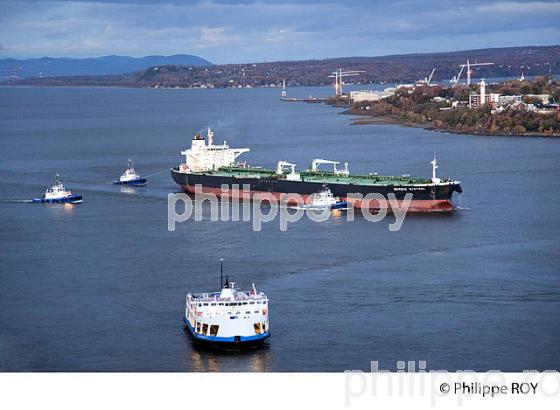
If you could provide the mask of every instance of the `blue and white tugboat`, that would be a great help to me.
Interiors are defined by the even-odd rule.
[[[308,210],[341,210],[348,208],[348,202],[339,200],[334,196],[329,188],[324,184],[322,190],[310,196],[307,201],[307,204],[301,206],[301,208]]]
[[[134,169],[133,164],[131,158],[128,161],[128,167],[124,173],[120,176],[119,180],[113,181],[113,184],[120,185],[126,185],[143,186],[147,184],[147,179],[140,176]]]
[[[54,184],[46,190],[45,194],[40,198],[35,198],[31,201],[34,203],[69,203],[73,204],[82,202],[82,196],[71,192],[66,190],[61,182],[60,182],[58,173],[56,175]]]
[[[258,292],[254,285],[250,291],[242,291],[237,289],[234,282],[230,282],[227,276],[224,283],[221,262],[221,284],[222,288],[219,292],[201,293],[187,293],[186,298],[186,306],[184,322],[195,341],[213,346],[235,348],[260,346],[270,335],[270,330],[268,314],[268,297],[262,292]]]

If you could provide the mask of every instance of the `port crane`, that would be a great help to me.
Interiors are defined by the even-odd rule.
[[[339,96],[343,94],[343,78],[346,77],[355,76],[365,72],[361,70],[347,70],[339,69],[339,70],[332,72],[329,78],[335,78],[335,96]]]
[[[455,86],[459,83],[461,75],[466,67],[467,71],[466,69],[467,82],[467,86],[470,86],[471,80],[471,76],[472,72],[471,67],[480,66],[485,66],[494,65],[494,63],[470,63],[468,59],[466,63],[467,64],[464,64],[460,65],[460,72],[449,81]]]
[[[417,82],[418,85],[425,85],[429,86],[430,84],[435,71],[437,70],[434,67],[429,76],[430,77],[425,77],[425,78],[418,81]]]

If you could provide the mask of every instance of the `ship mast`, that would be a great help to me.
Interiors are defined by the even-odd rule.
[[[434,155],[434,159],[430,162],[432,165],[432,182],[435,184],[437,184],[441,182],[441,179],[436,177],[436,171],[438,168],[437,159],[436,161],[435,153]]]

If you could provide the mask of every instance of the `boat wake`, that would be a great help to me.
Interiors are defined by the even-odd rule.
[[[348,207],[340,208],[317,207],[310,206],[290,206],[287,208],[296,210],[315,211],[332,211],[330,212],[337,211],[345,211],[349,209]]]

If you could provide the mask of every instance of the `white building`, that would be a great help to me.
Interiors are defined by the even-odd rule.
[[[500,103],[500,94],[496,93],[486,93],[486,84],[484,79],[482,79],[479,84],[480,88],[480,94],[471,94],[469,97],[469,108],[478,108],[485,104],[490,103]]]
[[[499,103],[508,105],[523,101],[522,100],[522,96],[520,95],[503,95],[499,97]]]
[[[350,91],[350,98],[354,103],[358,102],[367,101],[378,101],[382,99],[387,98],[395,94],[396,89],[392,87],[384,89],[383,91],[372,91],[368,90],[356,91]]]
[[[548,104],[550,101],[551,95],[549,94],[527,94],[527,97],[536,98],[541,100],[542,104]]]

